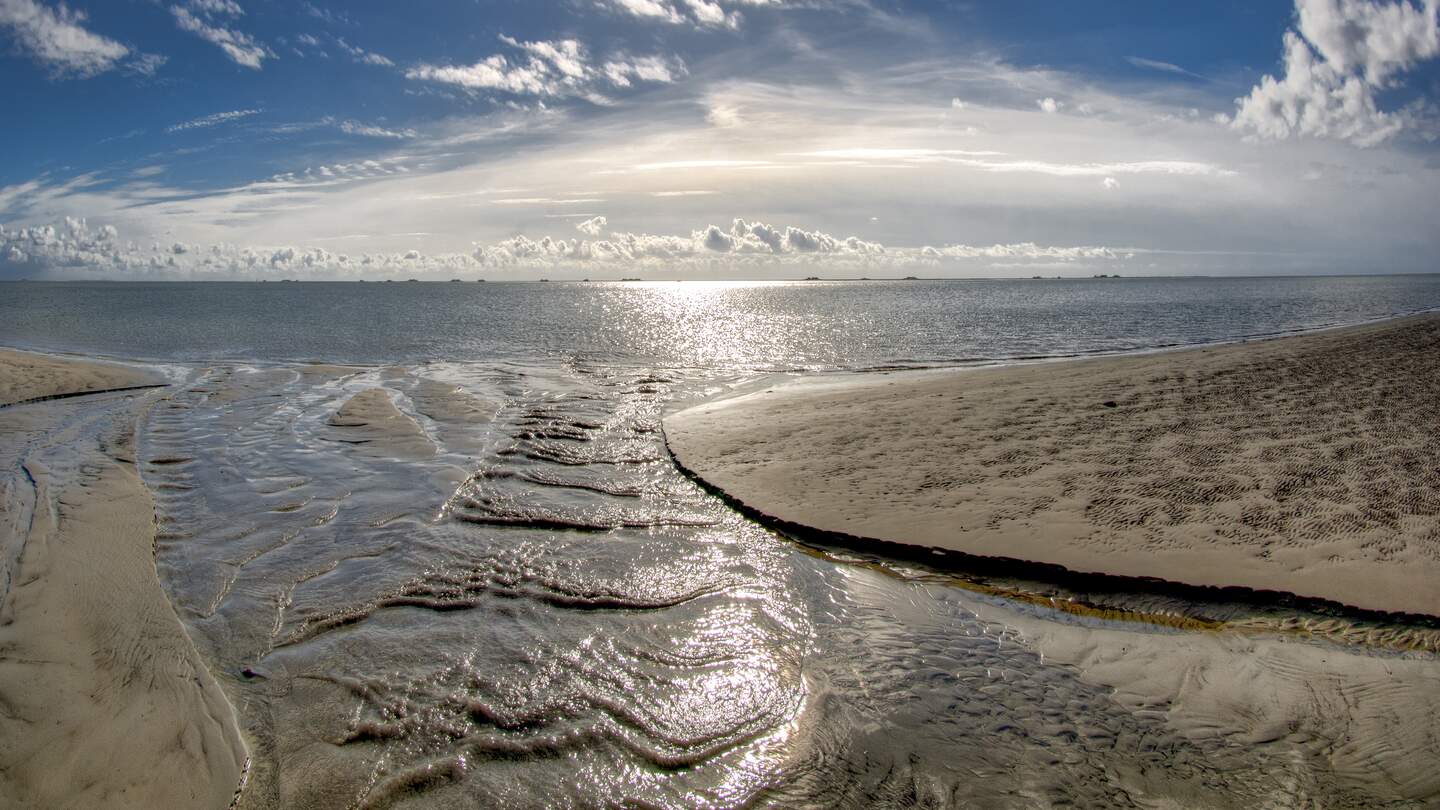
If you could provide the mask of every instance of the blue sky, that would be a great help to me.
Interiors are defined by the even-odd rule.
[[[1439,241],[1433,221],[1440,176],[1437,0],[1299,0],[1263,3],[1045,2],[907,2],[903,0],[420,0],[410,3],[265,0],[0,0],[0,97],[8,122],[0,135],[0,277],[254,278],[629,276],[974,275],[1431,271]]]

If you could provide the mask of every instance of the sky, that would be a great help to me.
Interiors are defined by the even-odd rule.
[[[411,0],[0,0],[0,279],[742,278],[1435,272],[1440,240],[1440,0],[1298,0],[1246,2],[870,0]]]

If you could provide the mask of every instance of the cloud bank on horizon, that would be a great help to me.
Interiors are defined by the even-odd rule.
[[[1055,4],[1038,25],[1032,8],[898,0],[587,0],[482,11],[458,0],[420,18],[381,0],[264,5],[243,0],[177,0],[132,6],[51,0],[0,0],[0,54],[11,126],[0,131],[0,278],[297,278],[655,276],[711,278],[839,274],[1020,275],[1431,271],[1440,239],[1431,214],[1440,198],[1440,0],[1295,0],[1293,7],[1224,2],[1193,10],[1136,2]]]

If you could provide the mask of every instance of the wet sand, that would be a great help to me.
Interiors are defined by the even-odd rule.
[[[232,802],[248,757],[232,708],[196,652],[158,582],[152,554],[155,521],[153,503],[135,468],[133,442],[136,417],[149,403],[142,390],[77,397],[0,408],[0,545],[4,551],[0,598],[0,805],[7,807],[225,807]],[[0,398],[7,402],[156,383],[150,374],[125,368],[0,350]]]
[[[994,368],[902,373],[804,381],[702,404],[666,418],[666,440],[680,465],[754,513],[863,544],[874,540],[1061,567],[1071,572],[1149,578],[1202,587],[1234,586],[1333,601],[1363,609],[1440,616],[1440,435],[1440,316],[1429,315],[1286,338],[1152,354]]]

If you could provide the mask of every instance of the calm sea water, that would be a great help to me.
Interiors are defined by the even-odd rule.
[[[0,342],[53,349],[92,351],[154,359],[318,360],[357,363],[577,359],[647,366],[761,369],[858,367],[1134,349],[1278,333],[1440,307],[1440,275],[1371,277],[868,282],[464,283],[6,284],[0,287]]]
[[[138,460],[157,505],[156,568],[185,625],[236,705],[254,750],[242,807],[1139,807],[1419,805],[1440,795],[1440,753],[1420,696],[1392,673],[1434,660],[1314,640],[1323,653],[1297,659],[1278,641],[1087,618],[972,588],[916,567],[815,552],[752,523],[682,476],[667,457],[659,424],[664,411],[779,369],[859,369],[1134,349],[1285,332],[1440,307],[1440,276],[1294,279],[722,284],[0,284],[0,344],[163,360],[177,379],[140,424]],[[398,443],[336,424],[335,412],[357,394],[378,389],[410,427]],[[1204,698],[1207,671],[1244,666],[1254,679],[1241,708]],[[1174,682],[1133,670],[1078,665],[1146,655]],[[1366,711],[1382,719],[1394,738],[1348,722]],[[1325,696],[1338,694],[1345,710],[1310,712]]]

